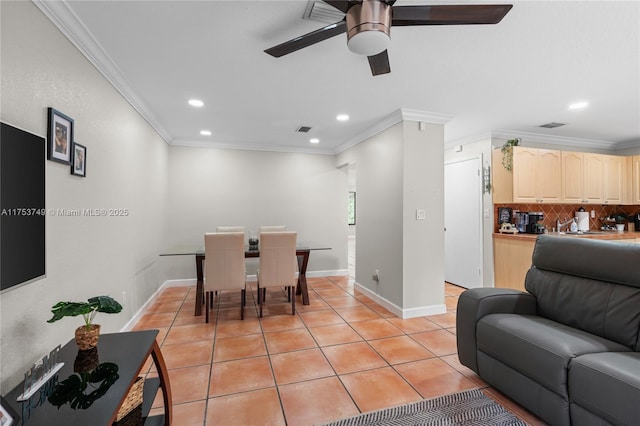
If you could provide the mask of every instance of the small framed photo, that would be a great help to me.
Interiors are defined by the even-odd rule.
[[[18,426],[19,417],[7,403],[7,402],[4,398],[0,396],[0,426]]]
[[[72,157],[71,174],[82,177],[86,177],[86,147],[75,142],[73,142]]]
[[[498,208],[498,225],[500,225],[503,223],[511,223],[512,217],[512,208],[511,208],[502,207]]]
[[[74,132],[73,130],[74,120],[62,113],[52,108],[48,108],[47,153],[47,159],[69,165],[72,163],[72,144]]]

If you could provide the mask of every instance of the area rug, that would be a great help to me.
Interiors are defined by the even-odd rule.
[[[526,424],[509,412],[494,400],[486,395],[479,389],[475,389],[391,408],[371,412],[325,424],[324,426],[406,426],[410,425],[457,426],[461,425],[470,426],[526,426]]]

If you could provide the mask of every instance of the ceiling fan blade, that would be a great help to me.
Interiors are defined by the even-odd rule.
[[[390,65],[387,50],[385,50],[378,54],[372,56],[368,56],[368,59],[371,70],[373,76],[390,73]]]
[[[346,0],[323,0],[324,2],[345,13],[346,13],[349,8],[353,3],[358,3]]]
[[[392,10],[392,26],[433,25],[458,25],[481,24],[498,24],[513,6],[509,4],[497,5],[478,5],[469,4],[465,5],[444,5],[422,6],[395,6]]]
[[[317,43],[323,41],[346,31],[346,21],[343,20],[306,34],[265,50],[263,51],[275,57],[280,57]]]

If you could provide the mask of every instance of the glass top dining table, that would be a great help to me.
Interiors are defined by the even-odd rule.
[[[160,254],[160,256],[194,256],[196,264],[196,275],[197,279],[196,292],[196,300],[195,304],[194,315],[198,316],[202,314],[202,306],[204,302],[204,287],[203,264],[205,257],[205,250],[201,247],[193,247],[184,246],[180,247],[175,247]],[[303,305],[309,305],[309,300],[306,273],[309,257],[311,251],[328,250],[332,249],[325,246],[300,242],[296,248],[296,253],[299,269],[298,282],[296,290],[296,294],[302,296]],[[260,256],[259,245],[257,249],[246,245],[245,250],[245,258],[256,258]]]

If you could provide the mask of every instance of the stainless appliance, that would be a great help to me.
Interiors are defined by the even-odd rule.
[[[529,222],[529,218],[528,213],[518,211],[514,211],[514,222],[518,231],[522,233],[526,233],[527,231],[527,226]]]
[[[544,217],[544,212],[528,212],[528,222],[526,230],[527,233],[536,234],[540,234],[544,233],[545,228],[542,224]]]

